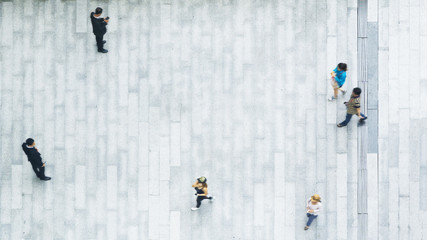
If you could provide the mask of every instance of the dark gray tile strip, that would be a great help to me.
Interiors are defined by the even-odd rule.
[[[358,210],[357,208],[358,216],[358,239],[367,239],[368,226],[367,205],[367,163],[368,129],[367,124],[359,124],[358,129],[358,179],[357,202]],[[362,101],[361,112],[367,112],[367,105],[366,101],[368,96],[367,91],[368,86],[367,81],[368,81],[367,74],[367,58],[366,51],[368,26],[367,23],[367,0],[358,0],[358,9],[357,13],[358,23],[358,30],[357,28],[358,36],[358,85],[362,90]]]

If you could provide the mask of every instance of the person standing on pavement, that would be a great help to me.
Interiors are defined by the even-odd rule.
[[[196,192],[195,194],[197,197],[196,201],[197,203],[196,207],[191,208],[191,210],[195,211],[198,210],[201,205],[202,200],[207,199],[211,200],[211,201],[215,200],[213,196],[208,196],[208,191],[207,186],[208,188],[206,181],[208,180],[204,177],[201,177],[197,179],[197,181],[191,186],[195,188]]]
[[[347,106],[347,110],[346,119],[342,122],[336,125],[339,127],[343,127],[347,125],[350,121],[353,115],[357,115],[360,119],[360,121],[363,121],[367,119],[367,115],[366,117],[362,112],[361,114],[360,105],[360,96],[361,92],[362,92],[360,88],[356,87],[355,89],[354,87],[350,100],[346,102],[343,103]]]
[[[95,11],[90,14],[90,16],[93,28],[93,32],[96,37],[97,46],[98,48],[98,52],[105,53],[109,52],[103,47],[106,42],[103,39],[104,34],[107,32],[106,24],[107,25],[109,21],[109,17],[105,18],[101,18],[102,12],[103,12],[102,8],[98,7],[97,7]]]
[[[341,88],[345,82],[346,78],[347,64],[345,63],[339,63],[335,69],[331,72],[331,78],[332,76],[331,82],[332,88],[333,86],[334,95],[329,98],[328,100],[331,101],[338,98],[338,91],[341,91],[343,95],[347,92]]]
[[[304,230],[308,230],[313,220],[317,218],[318,214],[322,209],[321,197],[317,194],[312,195],[307,201],[306,209],[308,220],[305,227],[304,226]]]
[[[45,176],[45,163],[42,162],[41,154],[39,153],[37,148],[35,147],[35,143],[33,139],[29,138],[22,144],[22,148],[24,152],[27,156],[28,160],[31,164],[34,171],[37,176],[41,180],[47,181],[51,179],[50,177]]]

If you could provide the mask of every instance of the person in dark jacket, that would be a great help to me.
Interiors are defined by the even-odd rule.
[[[98,7],[95,11],[90,14],[90,16],[93,28],[93,32],[96,37],[96,40],[98,48],[98,52],[105,53],[109,52],[107,51],[109,50],[104,49],[103,45],[107,42],[102,39],[104,35],[107,31],[106,26],[109,22],[109,18],[101,18],[102,12],[102,8]]]
[[[209,196],[208,193],[207,179],[205,177],[201,177],[197,179],[197,180],[192,186],[194,189],[195,187],[196,192],[195,194],[197,197],[196,201],[197,203],[196,207],[191,208],[192,212],[193,211],[199,210],[202,200],[207,199],[214,201],[215,198],[213,196]]]
[[[40,154],[35,146],[35,142],[32,138],[28,138],[22,145],[23,150],[27,156],[28,160],[31,164],[35,173],[40,180],[48,181],[52,178],[45,176],[44,172],[45,170],[45,163],[42,162],[41,154]]]

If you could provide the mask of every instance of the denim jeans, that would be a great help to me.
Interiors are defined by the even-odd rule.
[[[317,215],[312,215],[314,214],[307,213],[307,217],[309,218],[307,222],[306,226],[310,226],[313,221],[313,220],[317,218]]]
[[[347,112],[346,119],[342,122],[339,124],[342,126],[346,126],[350,121],[353,115],[354,114],[348,114]],[[365,118],[366,117],[362,112],[360,115]]]

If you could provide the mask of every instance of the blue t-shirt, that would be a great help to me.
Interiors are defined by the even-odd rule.
[[[338,71],[336,67],[333,71],[336,73],[335,79],[339,86],[340,87],[345,83],[346,77],[346,72],[344,71]]]

